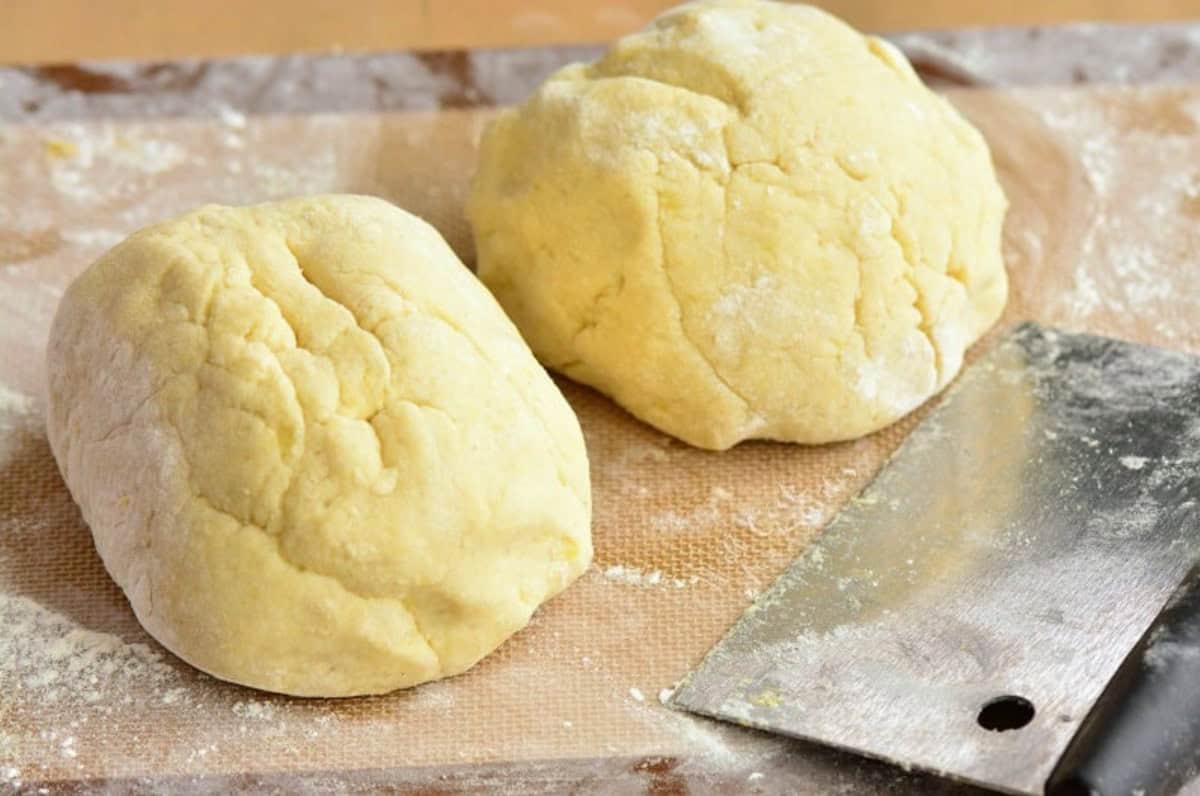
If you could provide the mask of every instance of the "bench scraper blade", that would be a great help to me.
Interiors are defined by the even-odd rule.
[[[859,496],[847,505],[814,543],[747,612],[676,691],[672,703],[688,711],[817,742],[1013,793],[1039,793],[1079,725],[1129,651],[1150,625],[1200,550],[1200,359],[1184,354],[1024,323],[969,368]]]

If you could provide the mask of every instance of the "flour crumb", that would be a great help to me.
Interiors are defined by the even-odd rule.
[[[227,127],[240,130],[246,127],[246,115],[229,105],[222,104],[217,109],[217,114],[221,122]]]
[[[602,577],[609,581],[623,585],[649,588],[662,586],[678,589],[682,589],[699,582],[699,576],[692,576],[685,578],[668,577],[660,570],[654,570],[646,572],[638,568],[624,565],[616,564],[599,570]]]
[[[34,408],[34,401],[32,397],[12,390],[0,383],[0,429],[7,428],[5,415],[28,415],[32,413]]]
[[[659,444],[638,444],[630,445],[621,456],[623,464],[632,464],[648,462],[657,463],[670,461],[670,455],[664,446],[669,445],[669,440]]]
[[[121,242],[125,236],[116,230],[102,228],[98,229],[88,229],[72,228],[62,230],[62,236],[65,241],[74,245],[90,249],[101,249],[106,250]]]
[[[215,742],[209,745],[200,747],[191,752],[187,758],[189,762],[193,762],[199,759],[204,759],[209,754],[217,751],[218,746]]]
[[[630,585],[640,585],[642,581],[642,575],[641,571],[634,568],[628,568],[623,565],[611,565],[603,570],[602,574],[608,580]]]
[[[645,698],[644,693],[639,689],[635,687],[631,687],[628,692],[631,698],[640,703],[645,703]]]
[[[669,688],[662,688],[658,693],[658,701],[665,706],[669,704],[670,700],[676,689],[667,687]]]
[[[629,567],[619,564],[610,566],[603,571],[604,577],[608,580],[631,586],[646,586],[655,585],[662,581],[662,572],[657,570],[647,573],[635,567]]]
[[[186,697],[187,691],[185,688],[180,687],[178,688],[170,689],[164,693],[161,700],[163,704],[172,705],[182,700]]]
[[[273,718],[275,711],[274,707],[270,703],[253,700],[239,701],[235,703],[232,709],[235,715],[244,718],[263,721],[267,721]]]
[[[1144,468],[1149,461],[1148,457],[1130,455],[1121,457],[1120,460],[1121,465],[1130,470],[1138,471]]]
[[[762,772],[754,771],[749,774],[747,778],[749,782],[754,782],[761,781],[765,776]]]

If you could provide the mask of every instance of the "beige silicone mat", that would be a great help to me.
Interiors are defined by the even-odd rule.
[[[70,781],[140,790],[339,790],[352,784],[429,792],[506,789],[522,793],[573,787],[590,792],[822,792],[879,788],[927,792],[931,784],[839,756],[671,713],[659,705],[659,692],[684,674],[848,497],[861,487],[911,425],[912,419],[857,443],[815,448],[749,443],[725,453],[700,452],[656,434],[590,390],[562,384],[587,433],[594,482],[596,565],[577,584],[538,613],[532,625],[463,677],[388,696],[340,701],[285,699],[214,681],[176,660],[143,634],[93,551],[89,535],[58,477],[41,425],[42,346],[64,284],[100,252],[137,227],[204,202],[246,203],[307,192],[350,191],[380,194],[432,220],[469,262],[471,251],[460,207],[486,111],[243,117],[231,112],[221,121],[92,122],[0,127],[0,739],[0,789],[53,787]],[[1004,324],[1027,318],[1178,349],[1200,351],[1200,86],[963,90],[951,97],[987,134],[1012,203],[1005,240],[1014,289]]]

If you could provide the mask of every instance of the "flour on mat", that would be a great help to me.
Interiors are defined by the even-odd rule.
[[[125,238],[125,235],[115,230],[103,228],[97,229],[64,228],[61,233],[64,240],[81,248],[99,250],[105,250],[114,246]]]
[[[703,719],[645,700],[633,700],[626,703],[631,716],[658,735],[663,754],[679,755],[684,759],[678,770],[701,779],[712,776],[723,782],[730,774],[743,773],[747,775],[754,770],[771,769],[782,764],[786,755],[795,751],[784,739],[767,738],[747,733],[740,728]]]
[[[687,578],[675,578],[666,576],[659,570],[646,572],[636,567],[616,564],[602,568],[598,568],[603,578],[607,581],[629,586],[644,587],[670,587],[681,589],[699,582],[698,575]]]
[[[424,684],[408,692],[407,697],[407,703],[422,710],[437,711],[451,710],[455,704],[455,690],[451,684],[444,681],[437,681]]]
[[[268,702],[251,699],[244,701],[239,701],[234,704],[232,708],[233,713],[239,717],[259,721],[268,721],[274,718],[275,712],[274,706]]]
[[[265,199],[280,199],[306,193],[327,192],[337,184],[338,164],[337,154],[330,147],[302,161],[274,163],[264,159],[254,160],[249,164],[261,196]],[[315,126],[322,125],[322,117],[317,117],[310,122]]]
[[[1075,213],[1085,220],[1078,243],[1066,242],[1080,247],[1071,281],[1049,299],[1045,320],[1080,329],[1096,326],[1099,315],[1146,327],[1164,341],[1178,342],[1187,327],[1169,320],[1200,315],[1200,289],[1188,289],[1190,280],[1182,279],[1194,245],[1200,181],[1193,170],[1172,165],[1195,161],[1195,136],[1149,119],[1114,124],[1113,107],[1108,97],[1073,90],[1042,99],[1037,110],[1042,121],[1075,148],[1078,165],[1092,192],[1091,207],[1079,207]],[[1126,102],[1173,108],[1174,98],[1160,86],[1124,87],[1118,95]],[[1183,116],[1200,122],[1200,109],[1193,103],[1181,103],[1176,110]]]
[[[847,479],[857,472],[852,468],[847,468],[850,474],[841,479],[826,479],[815,494],[792,485],[783,484],[778,487],[776,500],[737,507],[733,521],[734,525],[760,537],[791,533],[801,528],[816,529],[831,517],[833,509],[830,499],[844,492]]]
[[[666,462],[670,460],[669,447],[669,441],[664,438],[662,444],[644,444],[634,443],[627,446],[622,452],[618,462],[623,465],[632,463],[653,462]]]
[[[35,400],[31,397],[0,384],[0,465],[4,464],[17,448],[23,435],[23,431],[35,427],[38,422]]]
[[[725,512],[725,504],[733,499],[733,493],[723,487],[718,486],[711,489],[708,497],[704,502],[687,509],[669,509],[652,515],[648,520],[650,529],[657,533],[669,533],[708,529],[720,522]]]
[[[16,419],[32,414],[35,404],[32,397],[15,391],[0,383],[0,431],[9,429],[16,423]]]
[[[164,661],[160,653],[145,643],[127,643],[117,636],[93,631],[25,596],[0,593],[0,623],[6,630],[0,638],[0,679],[12,682],[11,688],[26,692],[27,701],[43,705],[84,701],[114,704],[126,697],[156,698],[167,689],[178,686],[179,678],[175,669]]]
[[[246,115],[240,111],[225,103],[220,103],[216,109],[218,117],[224,126],[234,129],[241,129],[245,128],[247,122]]]
[[[115,124],[88,125],[75,123],[56,126],[45,141],[44,148],[50,173],[50,182],[59,194],[81,202],[94,200],[124,190],[127,186],[120,180],[111,180],[112,170],[157,175],[181,165],[188,159],[186,150],[175,141],[150,137],[138,137],[121,133]]]

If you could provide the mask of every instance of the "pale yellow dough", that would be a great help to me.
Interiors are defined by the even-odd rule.
[[[694,445],[721,450],[749,437],[815,443],[858,437],[897,420],[946,385],[960,369],[964,350],[997,320],[1007,296],[1000,241],[1006,205],[984,139],[947,102],[924,87],[899,51],[811,7],[754,0],[713,0],[688,4],[664,15],[643,32],[620,39],[598,62],[559,70],[522,106],[502,113],[486,133],[468,207],[477,245],[479,273],[545,363],[612,396],[636,416]]]
[[[535,607],[567,586],[590,563],[590,481],[583,439],[575,415],[495,302],[428,224],[378,199],[352,196],[323,196],[245,208],[207,207],[133,235],[89,268],[66,292],[52,329],[48,353],[50,442],[66,482],[90,526],[100,555],[147,631],[181,658],[222,679],[287,694],[337,696],[383,692],[462,672],[527,623]]]

